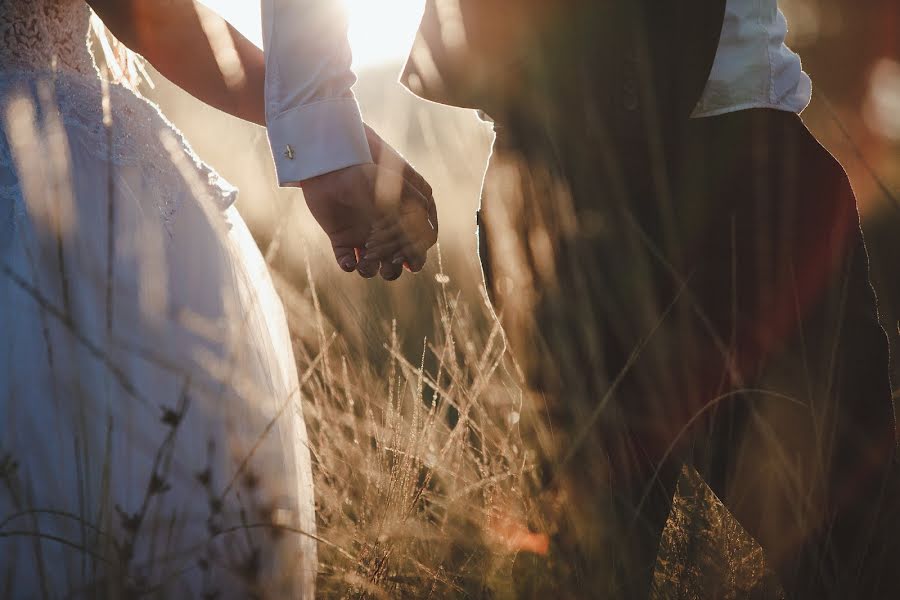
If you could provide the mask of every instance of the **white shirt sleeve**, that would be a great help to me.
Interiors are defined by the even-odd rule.
[[[347,36],[347,19],[341,2],[334,0],[262,0],[263,43],[266,59],[266,121],[279,183],[285,185],[350,166],[372,162],[358,105],[351,89],[356,80],[351,68],[352,57]]]

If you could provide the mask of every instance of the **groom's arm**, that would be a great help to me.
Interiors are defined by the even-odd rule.
[[[266,65],[266,80],[265,91],[268,132],[280,185],[289,185],[357,165],[372,163],[372,157],[357,102],[351,90],[356,78],[351,69],[351,53],[347,37],[347,19],[341,3],[334,0],[262,0],[263,36]]]

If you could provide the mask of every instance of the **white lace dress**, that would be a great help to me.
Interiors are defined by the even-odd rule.
[[[87,44],[91,12],[82,0],[0,0],[0,517],[0,598],[60,597],[312,597],[316,565],[311,467],[294,362],[283,310],[259,252],[233,205],[235,191],[198,160],[157,108],[119,85],[103,86]]]

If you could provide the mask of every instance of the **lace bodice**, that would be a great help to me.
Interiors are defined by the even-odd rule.
[[[89,46],[92,11],[83,0],[0,0],[0,125],[10,103],[23,96],[31,101],[39,114],[51,108],[37,91],[42,88],[54,91],[49,101],[66,129],[70,150],[118,167],[136,169],[154,186],[153,202],[168,227],[181,201],[197,193],[196,182],[200,182],[211,199],[223,208],[233,203],[237,192],[212,169],[200,161],[174,126],[166,119],[155,105],[121,85],[110,84],[106,93]],[[5,132],[0,129],[0,226],[0,241],[26,211],[15,176],[15,165]],[[173,163],[172,148],[164,144],[164,138],[172,139],[194,166],[193,190]],[[104,93],[110,110],[110,127],[104,124]]]
[[[70,71],[87,75],[95,74],[94,62],[87,44],[91,12],[84,0],[0,0],[0,67],[3,71],[18,70],[43,71]]]

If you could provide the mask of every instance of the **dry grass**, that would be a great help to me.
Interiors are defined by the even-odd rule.
[[[336,338],[325,360],[319,362],[302,393],[314,464],[320,545],[319,595],[324,598],[500,598],[585,597],[585,590],[560,588],[552,558],[545,555],[547,523],[532,497],[535,453],[523,440],[522,414],[535,409],[513,359],[508,354],[504,335],[484,298],[465,296],[452,288],[449,277],[433,269],[407,285],[434,290],[433,303],[418,310],[433,319],[431,332],[415,353],[405,352],[396,319],[386,327],[378,349],[346,338],[329,322],[308,268],[298,287],[280,276],[278,282],[296,338],[296,349],[301,372],[312,363],[323,345]],[[738,598],[751,591],[763,598],[780,598],[778,585],[766,568],[762,552],[691,469],[685,470],[663,539],[655,577],[655,597],[705,598],[711,589],[722,597]]]
[[[464,304],[445,284],[440,289],[434,308],[436,336],[424,341],[416,358],[403,354],[395,321],[377,351],[381,360],[359,359],[371,351],[340,339],[304,390],[304,408],[313,450],[320,535],[329,542],[321,547],[319,593],[324,597],[482,597],[486,591],[507,589],[514,555],[507,546],[515,541],[502,531],[508,521],[525,523],[526,501],[523,495],[523,480],[531,464],[519,437],[518,416],[523,400],[500,328],[491,322],[486,310]],[[316,354],[319,343],[333,334],[333,328],[315,307],[319,304],[314,285],[302,293],[285,293],[293,324],[308,333],[309,321],[299,317],[312,311],[317,316],[318,336],[297,348],[301,366]]]

